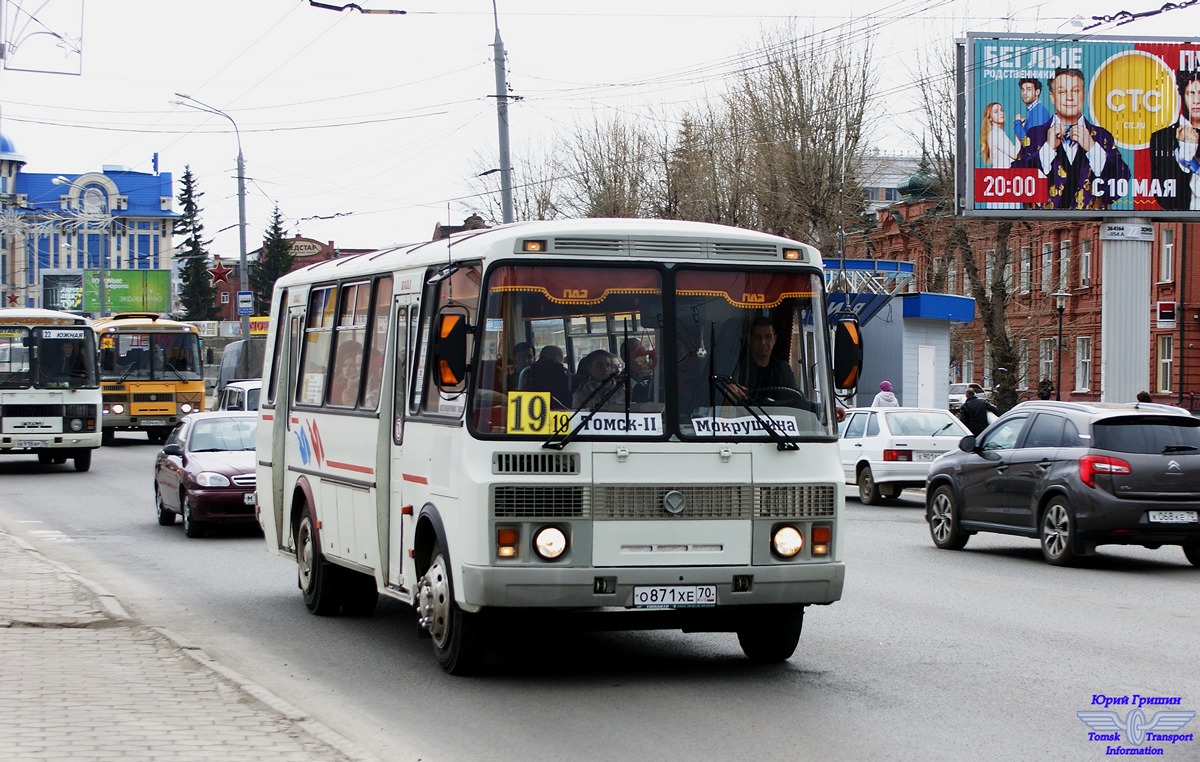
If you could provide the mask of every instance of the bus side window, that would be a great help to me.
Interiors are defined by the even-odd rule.
[[[324,396],[326,371],[329,360],[336,289],[332,287],[314,289],[310,296],[301,354],[301,372],[298,377],[295,398],[297,404],[320,405]]]

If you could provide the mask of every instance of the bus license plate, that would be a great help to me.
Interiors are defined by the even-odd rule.
[[[165,420],[155,419],[140,419],[138,424],[145,426],[164,426],[168,424]]]
[[[44,447],[48,444],[45,440],[15,440],[15,446],[19,448],[37,448]]]
[[[1195,523],[1198,519],[1198,511],[1148,511],[1148,520],[1153,523]]]
[[[250,492],[252,493],[244,493],[243,499],[244,505],[254,505],[256,502],[256,493]]]
[[[694,585],[690,586],[635,586],[633,590],[633,607],[638,608],[667,608],[712,607],[717,604],[717,591],[715,585]]]

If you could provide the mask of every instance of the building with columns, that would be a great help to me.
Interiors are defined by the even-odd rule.
[[[173,183],[171,173],[143,173],[112,165],[81,173],[33,173],[24,171],[26,160],[7,137],[0,136],[0,293],[5,307],[42,307],[98,316],[124,310],[170,311],[174,254],[172,226],[178,215],[173,210]]]

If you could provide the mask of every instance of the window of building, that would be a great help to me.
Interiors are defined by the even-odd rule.
[[[1168,393],[1172,391],[1171,385],[1173,361],[1173,335],[1159,335],[1157,343],[1158,352],[1157,375],[1157,392],[1162,393]]]
[[[1063,291],[1067,290],[1069,286],[1070,260],[1070,250],[1071,246],[1070,241],[1065,239],[1060,242],[1059,250],[1058,277],[1057,281],[1058,285],[1058,290]]]
[[[1021,339],[1018,344],[1018,363],[1016,385],[1019,390],[1029,389],[1029,343],[1027,339]]]
[[[1050,293],[1053,289],[1052,267],[1053,267],[1053,243],[1044,243],[1042,249],[1041,278],[1041,288],[1043,292]]]
[[[1054,364],[1055,356],[1054,351],[1056,340],[1052,338],[1039,340],[1039,379],[1054,379]]]
[[[1020,258],[1019,269],[1020,275],[1018,288],[1020,293],[1025,294],[1030,293],[1032,273],[1032,247],[1025,246],[1020,248]]]
[[[991,368],[991,342],[985,339],[983,350],[983,380],[986,385],[992,386],[993,382]]]
[[[962,381],[967,382],[975,380],[974,371],[974,341],[964,341],[962,344]]]
[[[1174,232],[1173,228],[1165,227],[1161,229],[1161,243],[1159,265],[1159,282],[1171,282],[1173,279],[1173,262]]]
[[[220,294],[220,304],[229,304],[230,300],[229,292],[223,291]]]
[[[995,250],[987,250],[985,256],[985,268],[984,289],[988,290],[993,281],[996,256]]]
[[[1075,390],[1081,392],[1090,391],[1090,382],[1092,363],[1092,342],[1090,337],[1076,337],[1075,364]]]
[[[1080,260],[1079,265],[1080,271],[1080,277],[1079,284],[1083,287],[1089,287],[1091,284],[1091,239],[1085,238],[1081,240],[1080,251]]]
[[[948,266],[946,285],[946,293],[953,295],[958,293],[957,274],[957,266],[955,262],[951,261]]]

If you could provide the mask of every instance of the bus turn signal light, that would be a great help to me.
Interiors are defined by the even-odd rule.
[[[518,529],[510,527],[497,528],[497,553],[500,558],[517,558]]]

